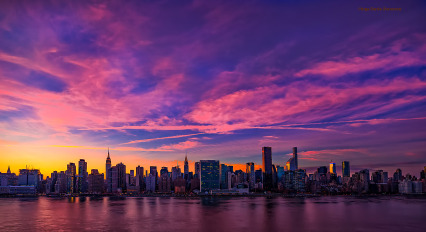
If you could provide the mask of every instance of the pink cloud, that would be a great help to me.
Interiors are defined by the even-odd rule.
[[[421,101],[425,97],[406,96],[391,100],[390,104],[383,106],[382,101],[377,101],[374,99],[387,94],[393,94],[408,91],[418,91],[426,88],[426,82],[416,78],[396,78],[396,79],[380,83],[376,82],[372,82],[361,86],[346,84],[345,88],[334,88],[330,86],[317,86],[303,81],[294,83],[288,86],[277,86],[261,87],[250,90],[242,90],[214,99],[207,99],[198,103],[191,112],[185,116],[187,119],[200,124],[210,124],[216,126],[217,131],[221,131],[231,130],[235,128],[251,128],[263,125],[283,123],[290,121],[294,121],[302,123],[307,123],[314,120],[319,120],[333,116],[338,113],[335,109],[347,105],[355,99],[369,96],[372,100],[366,103],[356,105],[346,110],[353,110],[357,108],[364,108],[368,107],[374,110],[368,110],[364,115],[382,113],[399,106]],[[303,88],[305,91],[298,91]]]
[[[348,157],[348,154],[351,153],[362,154],[368,156],[369,156],[369,154],[367,150],[363,149],[328,149],[324,150],[315,150],[305,151],[299,152],[299,158],[303,160],[303,159],[307,160],[320,161],[320,160],[326,162],[330,160],[331,159],[336,159],[341,160],[343,156],[344,157]],[[289,156],[293,154],[288,154]]]
[[[192,140],[189,140],[175,144],[169,145],[164,145],[159,148],[159,149],[174,150],[185,150],[201,146],[202,145],[200,142]]]
[[[194,136],[202,134],[205,134],[203,133],[194,133],[196,134],[179,135],[164,137],[154,138],[148,139],[136,140],[125,143],[122,144],[132,144],[137,143],[148,142],[157,140],[168,139],[180,138]]]
[[[394,50],[383,54],[375,54],[366,56],[349,58],[344,60],[328,61],[321,62],[314,64],[311,68],[305,69],[295,73],[295,77],[302,77],[308,75],[323,75],[332,78],[338,77],[352,73],[357,73],[372,70],[380,69],[387,71],[399,68],[405,67],[425,65],[426,61],[424,54],[425,48],[421,48],[413,52],[400,50],[402,45],[398,42],[393,44]]]

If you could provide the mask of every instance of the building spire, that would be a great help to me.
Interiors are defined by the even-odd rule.
[[[110,159],[109,146],[108,149],[108,155],[107,159]]]
[[[9,164],[7,172],[9,175],[11,173],[10,166]]]
[[[188,161],[187,157],[187,153],[186,151],[185,159],[185,163],[189,162]]]

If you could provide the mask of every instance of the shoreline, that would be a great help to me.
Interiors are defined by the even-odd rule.
[[[125,198],[179,198],[191,199],[212,198],[257,198],[261,197],[268,198],[311,198],[334,197],[367,198],[390,197],[400,197],[409,198],[426,199],[426,194],[379,194],[349,195],[324,195],[308,194],[300,195],[278,194],[254,194],[232,195],[197,195],[165,194],[150,194],[128,195],[114,195],[102,194],[67,195],[0,195],[0,198],[37,198],[41,197],[50,198],[91,198],[114,198],[118,199]]]

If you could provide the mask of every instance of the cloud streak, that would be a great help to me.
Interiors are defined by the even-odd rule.
[[[199,135],[205,133],[194,133],[196,134],[179,135],[164,137],[154,138],[138,140],[131,141],[123,144],[129,144],[140,143],[153,141],[157,140],[168,139],[181,138],[193,136]]]

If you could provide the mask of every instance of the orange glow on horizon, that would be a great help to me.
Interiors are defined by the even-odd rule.
[[[68,163],[71,162],[77,164],[80,159],[84,159],[88,164],[88,174],[93,169],[97,169],[101,173],[105,173],[105,162],[107,155],[107,149],[98,147],[76,146],[51,145],[43,146],[19,145],[21,146],[7,145],[0,146],[2,154],[9,154],[0,156],[0,172],[5,173],[9,165],[13,173],[19,174],[19,169],[30,168],[39,169],[45,179],[49,175],[54,171],[65,171]],[[171,160],[171,161],[148,159],[143,158],[140,154],[135,153],[127,154],[131,152],[110,149],[110,153],[113,166],[121,162],[126,165],[126,171],[135,170],[138,165],[144,167],[144,171],[149,169],[150,166],[157,166],[158,172],[163,167],[168,167],[170,173],[172,167],[179,165],[183,173],[184,160],[184,156],[179,160]],[[234,171],[239,170],[246,171],[246,164],[234,164],[224,162],[224,164],[234,166]],[[190,173],[195,171],[195,161],[188,159]],[[255,165],[255,170],[261,168],[261,165]],[[100,153],[98,150],[104,150]]]

